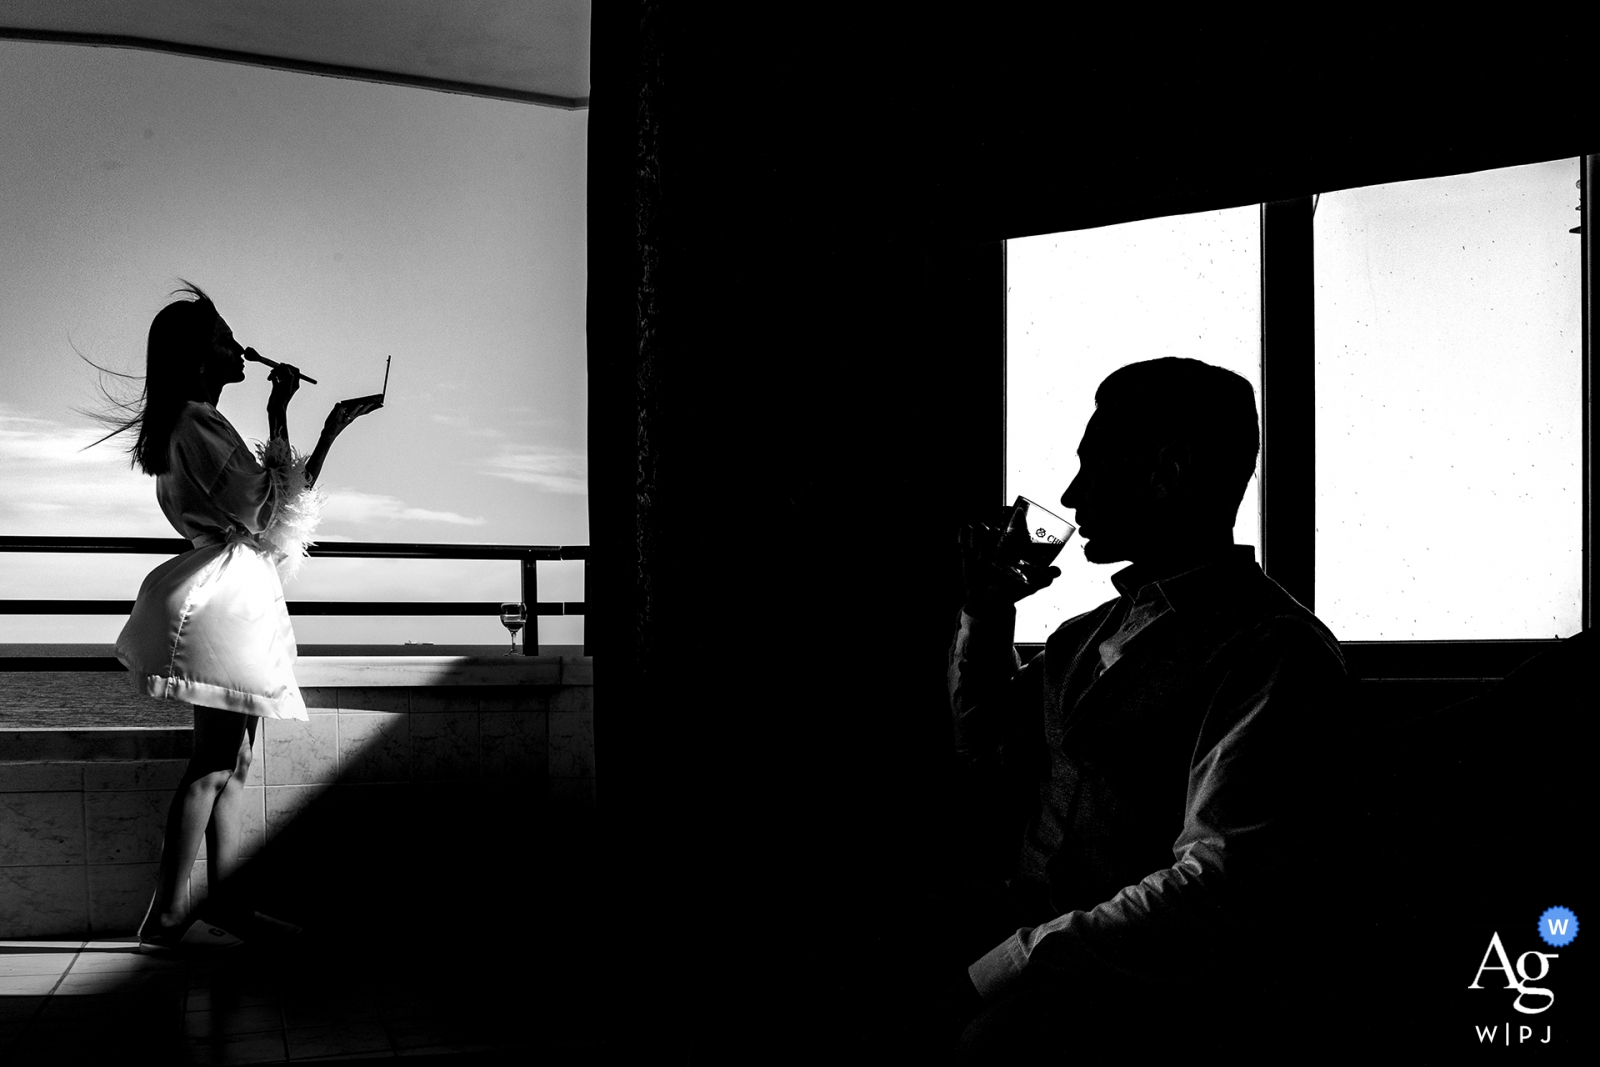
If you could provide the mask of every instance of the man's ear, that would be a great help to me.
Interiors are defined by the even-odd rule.
[[[1177,495],[1183,483],[1183,477],[1189,466],[1189,450],[1186,445],[1176,444],[1162,445],[1157,454],[1151,476],[1151,485],[1154,496],[1158,499],[1165,499]]]

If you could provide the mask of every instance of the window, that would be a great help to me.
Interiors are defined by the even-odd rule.
[[[1320,198],[1314,218],[1317,436],[1316,608],[1335,633],[1349,640],[1529,639],[1567,636],[1581,629],[1582,536],[1581,253],[1576,226],[1578,160],[1327,193]]]
[[[1309,217],[1315,330],[1315,439],[1306,472],[1315,479],[1315,610],[1345,642],[1509,642],[1493,665],[1474,668],[1454,653],[1425,669],[1445,675],[1494,674],[1520,662],[1519,643],[1565,637],[1581,629],[1584,589],[1582,268],[1578,235],[1578,161],[1566,161],[1323,194]],[[1101,378],[1124,363],[1167,355],[1192,356],[1242,373],[1260,390],[1261,345],[1261,211],[1250,208],[1010,240],[1006,258],[1006,501],[1019,494],[1055,502],[1076,469],[1074,451]],[[1062,621],[1116,594],[1107,580],[1116,567],[1090,568],[1069,555],[1057,585],[1019,608],[1018,641],[1036,644]],[[1249,492],[1235,528],[1235,541],[1260,546],[1259,496]],[[1390,674],[1408,669],[1386,654],[1351,664]]]
[[[1094,390],[1109,373],[1124,364],[1168,356],[1192,357],[1233,370],[1260,387],[1260,212],[1254,207],[1142,221],[1104,228],[1010,240],[1006,248],[1006,501],[1022,494],[1060,512],[1059,499],[1078,469],[1075,451],[1094,407]],[[1019,604],[1017,641],[1041,642],[1059,623],[1118,595],[1109,578],[1119,567],[1088,564],[1070,543],[1058,562],[1063,574],[1051,587]],[[1259,547],[1259,504],[1255,481],[1241,504],[1235,527],[1235,542]]]

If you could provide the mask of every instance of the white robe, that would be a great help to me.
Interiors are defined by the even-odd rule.
[[[155,568],[144,580],[132,613],[115,646],[118,658],[133,674],[134,687],[144,695],[268,718],[306,720],[308,714],[292,670],[297,650],[279,574],[280,565],[290,574],[298,564],[305,541],[315,524],[321,498],[304,484],[304,458],[296,458],[282,441],[269,442],[258,456],[213,405],[190,400],[176,424],[169,443],[169,471],[157,477],[157,501],[176,530],[196,547]]]

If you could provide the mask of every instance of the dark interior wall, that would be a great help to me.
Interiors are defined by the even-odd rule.
[[[840,115],[845,143],[832,147],[826,131],[781,133],[783,126],[813,121],[800,111],[766,113],[755,97],[723,98],[710,77],[664,46],[642,133],[618,121],[608,146],[598,42],[590,163],[598,182],[591,203],[591,460],[594,476],[591,640],[606,683],[597,683],[601,794],[627,906],[661,908],[660,946],[643,965],[655,990],[714,987],[730,952],[740,957],[741,978],[722,973],[718,997],[740,1002],[737,1010],[688,995],[688,1011],[768,1019],[827,999],[821,942],[843,912],[876,904],[879,871],[935,861],[949,768],[942,658],[955,605],[954,531],[959,519],[998,498],[1000,411],[971,397],[999,397],[999,244],[913,241],[852,198],[865,133],[854,116]],[[641,177],[637,191],[598,180],[607,147],[618,170]],[[994,279],[988,303],[969,299],[976,279]],[[600,218],[601,196],[610,196],[615,216]]]
[[[715,15],[648,3],[596,8],[590,136],[591,644],[596,654],[601,804],[618,910],[649,918],[624,936],[625,975],[620,1014],[662,1047],[703,1043],[710,1015],[721,1043],[825,1009],[842,946],[832,936],[869,914],[892,915],[893,897],[951,859],[952,805],[942,669],[959,593],[954,528],[999,503],[1002,349],[996,242],[1001,238],[1295,196],[1333,188],[1554,158],[1596,149],[1595,124],[1582,112],[1577,70],[1539,52],[1495,52],[1490,42],[1321,37],[1313,50],[1298,35],[1009,24],[971,13],[963,24],[907,25],[836,12],[827,25],[750,5]]]

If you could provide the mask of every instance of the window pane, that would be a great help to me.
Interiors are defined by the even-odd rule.
[[[1023,494],[1051,508],[1077,471],[1076,449],[1093,410],[1095,389],[1108,374],[1125,364],[1169,356],[1194,358],[1238,372],[1259,391],[1260,295],[1259,208],[1250,207],[1012,240],[1007,243],[1007,382],[1006,501]],[[1040,642],[1060,623],[1117,595],[1108,578],[1122,565],[1090,565],[1073,542],[1059,558],[1062,575],[1051,587],[1019,604],[1017,641]],[[1253,486],[1239,509],[1234,535],[1237,543],[1259,546],[1259,495]]]
[[[1568,161],[1323,194],[1315,213],[1317,454],[1316,607],[1342,640],[1524,639],[1571,635],[1581,628],[1581,330],[1579,237],[1567,231],[1578,224],[1577,160]]]

